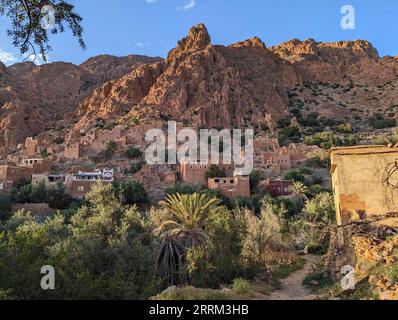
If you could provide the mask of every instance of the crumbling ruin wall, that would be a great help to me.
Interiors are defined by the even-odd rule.
[[[351,266],[355,269],[357,280],[358,281],[367,277],[370,271],[380,263],[385,263],[388,258],[398,247],[398,228],[385,226],[377,224],[385,217],[378,217],[372,221],[360,222],[355,222],[344,226],[336,227],[331,231],[330,243],[328,251],[324,258],[325,271],[334,279],[340,279],[342,276],[341,271],[344,266]],[[397,214],[390,214],[384,218],[391,218]]]

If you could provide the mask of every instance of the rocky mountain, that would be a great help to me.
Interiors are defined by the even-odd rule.
[[[37,66],[31,62],[17,63],[7,68],[1,63],[0,68],[0,152],[4,152],[22,142],[26,137],[39,134],[45,131],[66,126],[72,118],[76,117],[76,111],[79,103],[92,94],[94,90],[105,82],[120,77],[129,72],[142,63],[151,63],[160,60],[156,58],[151,58],[139,56],[131,56],[120,58],[109,56],[100,56],[90,59],[79,67],[70,63],[58,62]]]
[[[365,123],[376,112],[391,118],[398,118],[398,57],[380,57],[377,51],[369,42],[364,40],[323,43],[310,39],[303,41],[295,39],[273,47],[268,47],[257,37],[227,46],[213,44],[206,28],[202,23],[189,30],[188,36],[181,40],[165,59],[140,56],[116,57],[105,55],[92,58],[79,66],[61,62],[37,66],[26,62],[7,67],[0,63],[0,152],[13,149],[28,136],[42,134],[49,130],[86,130],[95,128],[99,120],[103,123],[134,123],[163,119],[173,119],[187,124],[194,123],[201,127],[247,127],[264,128],[271,117],[274,122],[294,112],[304,115],[315,112],[323,117],[351,121],[358,126]]]
[[[397,78],[398,59],[389,57],[380,58],[377,50],[367,41],[362,40],[352,41],[343,41],[331,43],[319,43],[312,39],[308,39],[304,41],[295,39],[270,48],[271,51],[293,64],[293,65],[304,81],[313,82],[319,81],[344,84],[351,81],[373,83],[391,80]]]
[[[286,115],[288,111],[288,102],[287,89],[302,81],[290,63],[269,51],[261,40],[256,38],[228,46],[213,45],[207,30],[201,23],[190,30],[187,37],[182,39],[163,62],[144,66],[116,81],[106,84],[80,106],[79,113],[82,117],[77,127],[82,128],[93,125],[95,119],[100,118],[106,121],[113,120],[133,107],[129,116],[144,120],[155,118],[172,119],[189,123],[193,122],[202,127],[241,127],[259,124],[268,112],[276,119]]]

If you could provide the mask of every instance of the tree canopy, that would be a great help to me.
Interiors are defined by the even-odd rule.
[[[74,5],[62,0],[0,0],[0,16],[4,16],[10,19],[11,25],[6,34],[12,39],[13,45],[18,48],[23,56],[27,58],[31,57],[35,60],[38,52],[43,60],[47,61],[47,55],[51,48],[49,38],[49,34],[55,34],[65,32],[65,25],[70,29],[72,33],[78,40],[80,46],[85,49],[86,45],[83,39],[82,17],[75,12]]]

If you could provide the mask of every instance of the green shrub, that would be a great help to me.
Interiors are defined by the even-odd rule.
[[[249,281],[246,280],[241,278],[236,278],[238,279],[234,279],[233,284],[233,290],[236,294],[240,295],[244,295],[249,293],[252,289],[252,286]]]
[[[116,142],[112,141],[108,141],[106,145],[106,148],[104,154],[104,159],[107,160],[111,160],[115,153],[117,149],[117,145]]]
[[[160,300],[183,301],[206,301],[225,300],[229,300],[231,297],[227,293],[220,291],[216,290],[204,289],[199,289],[191,287],[185,287],[181,288],[174,288],[170,289],[167,293],[157,295],[156,297],[152,298],[152,300],[157,300],[162,301]]]
[[[166,189],[165,194],[168,195],[173,195],[178,194],[185,195],[192,194],[203,191],[204,187],[201,185],[192,185],[184,183],[178,182],[176,184],[171,186]]]
[[[0,221],[5,220],[9,217],[11,209],[12,201],[11,203],[11,198],[10,196],[3,193],[0,193]]]
[[[385,119],[382,114],[378,113],[374,113],[372,117],[369,120],[370,124],[372,125],[374,129],[378,129],[391,128],[396,126],[396,120],[394,119]]]
[[[208,171],[206,172],[205,176],[206,180],[210,178],[217,178],[226,177],[226,172],[224,168],[220,168],[219,166],[215,165],[211,165]]]
[[[296,181],[303,182],[304,184],[305,180],[306,180],[304,174],[303,176],[303,171],[300,169],[293,169],[285,173],[283,177],[285,181],[286,180]]]
[[[139,149],[134,147],[130,147],[126,152],[127,157],[132,160],[137,159],[138,159],[142,158],[143,154]]]
[[[59,145],[63,144],[65,141],[66,140],[62,137],[58,137],[54,139],[54,142]]]
[[[300,134],[299,128],[290,126],[283,128],[280,133],[284,136],[289,138],[297,136]]]
[[[313,136],[309,136],[305,137],[304,142],[305,144],[310,145],[316,145],[324,149],[329,149],[332,147],[342,146],[343,144],[342,140],[331,132],[326,131],[324,132],[318,133]]]
[[[131,163],[129,171],[129,173],[133,175],[139,172],[143,167],[145,163],[144,161],[138,161],[140,162],[135,162]]]
[[[343,133],[352,133],[353,131],[352,125],[348,123],[344,123],[346,124],[342,124],[337,127],[337,131]]]
[[[140,204],[144,204],[148,202],[148,196],[146,191],[143,185],[136,181],[124,181],[122,182],[118,182],[114,183],[114,187],[119,197],[123,202],[124,204],[129,205]]]

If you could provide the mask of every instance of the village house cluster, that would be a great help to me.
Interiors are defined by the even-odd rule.
[[[112,169],[102,168],[94,168],[88,169],[81,165],[90,162],[89,157],[103,152],[111,140],[116,145],[118,154],[124,154],[130,146],[144,151],[148,144],[145,140],[145,136],[149,129],[160,128],[166,131],[167,127],[163,121],[150,124],[141,124],[131,128],[116,126],[111,130],[97,130],[90,132],[75,130],[63,139],[61,144],[39,138],[28,137],[24,144],[18,145],[18,152],[8,157],[8,162],[0,166],[0,192],[10,192],[15,185],[22,180],[29,180],[34,185],[44,182],[47,187],[55,186],[59,183],[64,184],[71,197],[81,200],[97,182],[112,183],[116,180],[135,180],[143,184],[153,202],[163,199],[166,188],[175,184],[179,181],[192,185],[201,185],[209,189],[217,189],[226,197],[233,199],[239,197],[251,197],[250,177],[237,175],[233,164],[218,164],[217,168],[224,173],[221,177],[207,176],[212,164],[195,163],[183,161],[176,165],[153,165],[143,164],[137,172],[129,175],[130,160],[122,156],[113,157],[107,165]],[[260,171],[263,179],[261,185],[266,187],[273,196],[289,196],[292,182],[280,179],[284,172],[302,164],[307,158],[307,154],[318,148],[300,144],[281,147],[277,139],[265,136],[254,138],[254,161],[256,170]],[[177,133],[184,128],[183,123],[176,123]],[[61,163],[63,170],[59,170]]]

